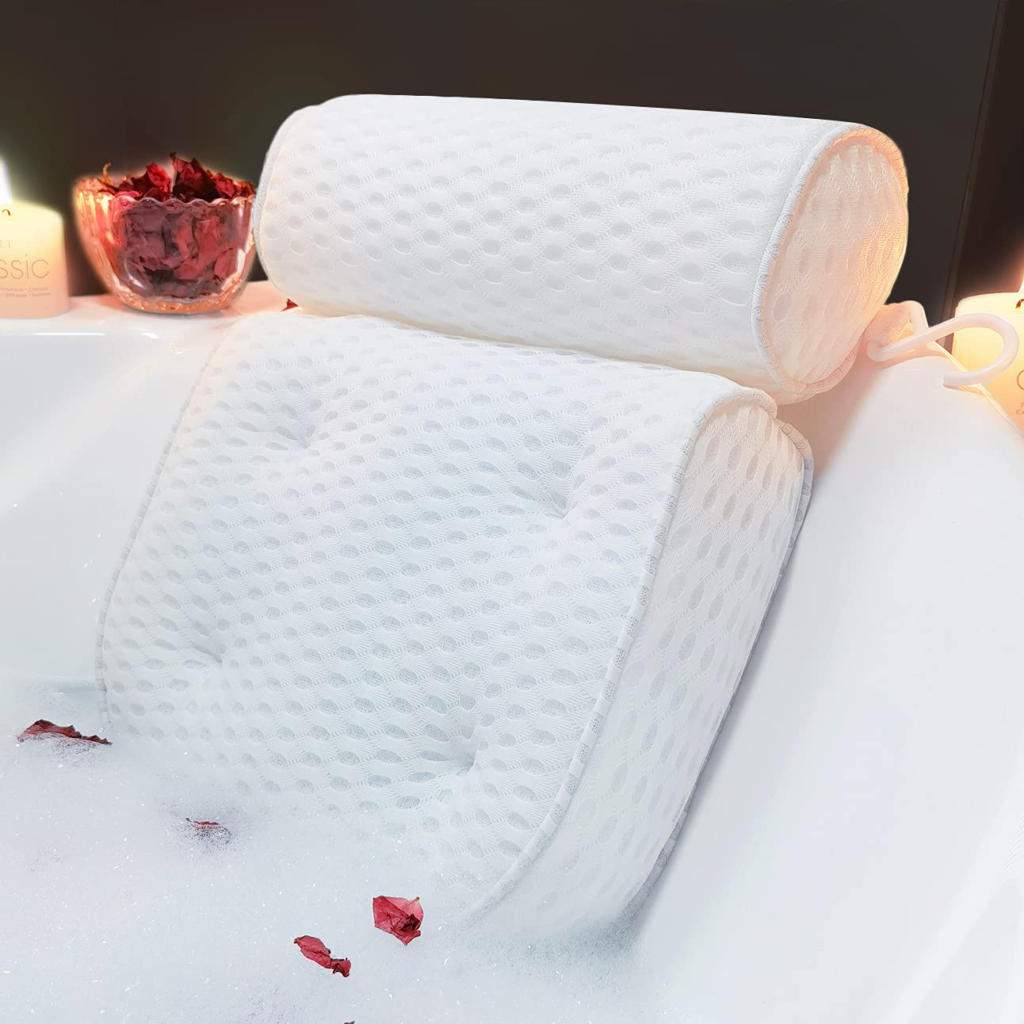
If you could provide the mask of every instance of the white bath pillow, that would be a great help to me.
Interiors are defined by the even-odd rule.
[[[907,226],[905,170],[896,145],[875,130],[847,123],[738,114],[502,100],[388,96],[348,96],[296,112],[281,127],[268,154],[256,202],[256,237],[263,266],[278,288],[309,311],[325,314],[363,313],[469,336],[583,351],[718,373],[787,402],[827,389],[845,373],[864,329],[887,297],[904,256]]]
[[[529,909],[528,927],[547,931],[616,917],[642,886],[676,826],[742,671],[802,515],[811,467],[803,441],[775,420],[769,398],[711,375],[448,337],[364,317],[325,319],[288,313],[248,317],[231,330],[198,384],[143,510],[105,610],[99,670],[115,738],[150,747],[159,764],[230,786],[241,801],[274,797],[304,810],[340,815],[339,830],[394,836],[424,876],[431,869],[449,907],[476,915],[503,905]]]

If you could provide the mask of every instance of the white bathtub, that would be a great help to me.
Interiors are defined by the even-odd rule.
[[[127,310],[109,296],[75,299],[71,313],[47,320],[0,320],[0,614],[5,642],[0,649],[0,673],[28,678],[83,680],[92,678],[96,624],[101,598],[169,432],[220,332],[244,313],[282,308],[284,301],[267,283],[250,286],[228,314],[188,317],[148,316]]]
[[[813,444],[818,465],[815,494],[800,543],[690,813],[680,843],[638,924],[637,945],[683,1019],[706,1024],[1018,1024],[1024,1011],[1024,858],[1019,840],[1024,820],[1024,690],[1019,681],[1020,588],[1014,571],[1024,502],[1024,441],[982,396],[942,388],[948,357],[938,352],[885,369],[862,363],[836,391],[784,411]],[[229,316],[177,319],[128,313],[108,299],[79,299],[69,315],[49,321],[0,321],[0,677],[34,681],[35,693],[55,684],[85,700],[91,691],[95,626],[101,600],[159,453],[218,335],[238,315],[284,305],[269,285],[254,285]]]

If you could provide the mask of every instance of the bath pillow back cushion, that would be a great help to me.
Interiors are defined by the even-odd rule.
[[[796,118],[508,100],[351,95],[296,112],[281,126],[268,155],[256,201],[256,239],[263,265],[281,292],[316,314],[371,314],[462,335],[570,349],[721,374],[784,401],[795,401],[833,386],[850,366],[860,336],[889,294],[904,255],[907,226],[905,170],[898,149],[885,135],[860,125]]]
[[[108,598],[100,642],[100,679],[115,734],[187,777],[214,778],[240,801],[272,799],[339,819],[339,832],[390,836],[456,912],[508,914],[536,930],[553,931],[612,920],[647,883],[673,836],[740,676],[806,506],[811,462],[801,439],[775,420],[772,399],[717,376],[438,334],[361,315],[328,319],[289,312],[245,318],[228,332],[201,378],[171,442]]]

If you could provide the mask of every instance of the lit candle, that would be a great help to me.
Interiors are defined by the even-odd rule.
[[[1018,304],[1024,297],[1024,282],[1021,292],[1008,292],[985,294],[965,298],[957,306],[956,315],[974,312],[994,313],[1006,318],[1016,327],[1022,342],[1017,358],[1009,370],[985,385],[994,397],[1022,429],[1024,429],[1024,307],[1018,308]],[[974,370],[993,361],[1003,349],[1003,340],[993,331],[982,328],[968,328],[954,332],[952,353],[965,367]]]
[[[69,305],[63,222],[59,213],[34,204],[13,201],[4,163],[0,160],[0,318],[14,317],[19,318],[49,317],[68,311]]]

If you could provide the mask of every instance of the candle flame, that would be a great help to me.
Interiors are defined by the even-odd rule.
[[[7,204],[13,200],[13,196],[9,176],[5,162],[0,158],[0,205]]]

